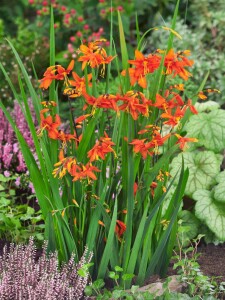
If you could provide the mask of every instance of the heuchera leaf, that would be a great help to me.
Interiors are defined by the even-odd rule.
[[[199,140],[199,144],[205,146],[206,149],[214,151],[218,153],[225,148],[225,138],[224,140],[225,132],[225,111],[221,109],[217,109],[207,113],[202,112],[197,115],[192,116],[186,127],[187,135],[188,136],[197,138]]]
[[[195,205],[195,213],[198,218],[207,225],[212,232],[217,236],[219,240],[224,241],[225,241],[225,215],[224,204],[217,201],[213,198],[213,193],[212,191],[204,190],[197,190],[193,195],[193,199],[197,201]]]
[[[213,101],[209,100],[211,101],[201,102],[203,103],[196,102],[195,106],[197,110],[199,113],[203,112],[207,112],[219,109],[220,107],[220,106],[217,102]]]
[[[216,183],[215,177],[220,171],[220,166],[221,162],[213,151],[195,151],[191,152],[186,152],[177,156],[173,160],[171,164],[171,170],[170,172],[173,177],[181,167],[182,157],[183,154],[185,168],[188,167],[189,171],[189,176],[185,192],[185,194],[190,196],[199,189],[208,189]]]
[[[218,185],[215,186],[214,191],[214,197],[217,201],[225,203],[225,183],[224,185],[225,179],[225,171],[224,171],[222,172],[221,172],[217,175],[216,180],[218,184]]]

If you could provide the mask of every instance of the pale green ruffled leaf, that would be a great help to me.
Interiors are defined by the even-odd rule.
[[[216,176],[216,179],[217,183],[224,183],[225,181],[225,170],[221,172]]]
[[[214,192],[214,197],[217,201],[225,203],[225,183],[224,185],[225,179],[225,171],[222,171],[224,172],[220,172],[216,177],[216,180],[218,184],[217,184],[213,190]]]
[[[213,101],[209,100],[211,101],[201,102],[203,103],[196,102],[195,107],[199,113],[202,112],[207,112],[219,109],[220,107],[220,106],[217,102]]]
[[[171,164],[171,170],[170,172],[173,177],[181,167],[182,159],[182,154],[184,159],[184,164],[189,170],[189,176],[185,192],[185,194],[190,196],[199,189],[210,189],[216,182],[215,177],[220,171],[220,166],[221,162],[213,151],[194,151],[192,152],[185,152],[181,154],[174,158]]]
[[[217,201],[213,198],[213,192],[211,192],[207,190],[197,190],[193,195],[193,199],[197,201],[195,205],[195,213],[198,218],[207,225],[212,232],[217,236],[219,240],[225,241],[225,213],[224,204],[221,203]]]
[[[224,181],[222,184],[222,182],[220,183],[215,187],[214,192],[214,197],[217,201],[225,203],[225,186]]]
[[[218,152],[222,151],[225,147],[225,111],[221,109],[217,109],[207,113],[202,112],[197,115],[192,116],[186,127],[187,135],[188,136],[197,138],[199,141],[199,145],[203,145],[206,149],[214,151],[218,153]]]

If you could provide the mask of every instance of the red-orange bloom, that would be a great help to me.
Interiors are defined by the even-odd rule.
[[[155,54],[149,54],[148,56],[144,56],[139,50],[135,50],[135,60],[131,60],[127,61],[131,64],[134,65],[134,68],[130,68],[128,69],[130,80],[130,82],[132,86],[136,83],[137,83],[143,88],[147,88],[147,84],[146,77],[147,74],[152,73],[158,68],[160,64],[161,58],[159,55]],[[124,76],[126,75],[126,71],[124,69],[121,74]]]
[[[170,49],[165,58],[164,65],[166,68],[166,74],[173,74],[173,76],[179,75],[179,76],[185,80],[186,80],[192,75],[184,68],[189,67],[190,67],[194,64],[193,60],[190,60],[185,57],[190,54],[190,51],[186,50],[182,52],[179,52],[175,53],[173,49]]]
[[[52,66],[48,67],[45,73],[44,72],[44,76],[40,81],[41,83],[39,87],[42,88],[46,89],[49,87],[53,80],[64,80],[67,75],[71,72],[74,66],[74,60],[72,60],[66,70],[65,68],[64,68],[60,65]]]
[[[118,112],[119,110],[116,104],[119,100],[117,97],[117,96],[110,94],[105,94],[101,95],[98,97],[97,98],[93,96],[88,95],[86,92],[83,92],[83,95],[87,103],[88,104],[94,107],[94,109],[97,108],[101,108],[112,109]]]
[[[85,165],[77,166],[75,172],[71,172],[71,175],[74,177],[73,180],[74,181],[86,179],[88,179],[88,182],[91,178],[93,180],[97,180],[97,178],[94,172],[102,172],[98,168],[94,166],[90,163],[88,163]]]
[[[41,127],[42,129],[46,129],[48,132],[48,134],[49,138],[56,139],[57,139],[58,133],[58,132],[57,128],[61,125],[61,121],[59,115],[56,114],[54,119],[53,121],[53,117],[50,115],[45,118],[43,113],[42,111],[40,115],[41,123]]]
[[[123,222],[119,220],[116,221],[115,233],[117,234],[118,238],[119,238],[123,235],[126,230],[126,224]]]
[[[190,99],[188,99],[188,102],[186,106],[189,107],[189,108],[193,114],[198,114],[198,112],[194,105],[192,105],[192,100]]]
[[[149,151],[149,149],[152,147],[149,147],[148,143],[145,143],[146,139],[140,139],[142,140],[136,139],[134,139],[130,144],[134,146],[133,151],[136,153],[140,153],[142,155],[143,159],[146,159],[148,154],[149,155],[151,156],[155,153],[153,151]]]
[[[71,98],[73,98],[81,96],[84,93],[82,92],[86,92],[86,81],[85,77],[79,77],[78,73],[72,72],[72,75],[74,80],[69,80],[68,82],[70,86],[72,86],[72,88],[70,87],[66,87],[64,90],[64,94],[68,95]],[[88,74],[87,76],[87,80],[88,86],[91,86],[90,80],[92,79],[92,74]]]
[[[88,46],[87,46],[83,44],[80,46],[79,51],[82,55],[82,56],[78,57],[80,58],[77,60],[82,62],[82,71],[88,63],[89,66],[90,65],[91,68],[95,68],[101,66],[99,65],[103,65],[103,74],[104,72],[105,64],[109,64],[114,58],[113,56],[107,56],[107,54],[104,48],[100,45],[100,41],[94,41],[96,42],[92,42],[88,43]]]
[[[186,143],[189,142],[198,142],[198,139],[194,138],[183,137],[178,134],[175,134],[175,135],[178,139],[178,141],[176,143],[177,145],[178,143],[181,150],[185,150],[186,146],[187,148]]]
[[[170,125],[173,127],[174,127],[179,124],[180,120],[183,118],[185,111],[185,109],[183,110],[180,109],[180,107],[178,107],[175,112],[174,115],[172,115],[171,110],[166,113],[161,114],[161,117],[167,119],[169,119],[163,123],[165,124]]]
[[[101,141],[97,141],[93,148],[88,152],[88,157],[90,160],[90,162],[94,161],[99,159],[99,157],[104,160],[106,155],[111,152],[113,152],[115,153],[114,149],[111,147],[115,145],[111,140],[106,133],[105,131],[104,133],[105,137],[101,137],[100,140]]]
[[[120,100],[124,102],[124,103],[119,106],[119,110],[126,111],[129,113],[130,113],[134,120],[137,120],[139,115],[141,114],[146,117],[149,115],[149,105],[151,102],[145,98],[144,94],[140,92],[128,91],[124,96],[118,95],[117,96],[118,100]]]

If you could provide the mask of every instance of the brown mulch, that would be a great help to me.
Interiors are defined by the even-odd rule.
[[[216,281],[219,282],[225,282],[225,243],[223,243],[223,244],[215,246],[214,244],[202,245],[198,248],[198,253],[200,253],[200,255],[198,259],[202,272],[206,275],[212,277],[216,277]]]

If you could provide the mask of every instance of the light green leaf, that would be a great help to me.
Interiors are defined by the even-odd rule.
[[[218,184],[218,186],[217,184],[213,190],[214,194],[214,197],[217,201],[225,203],[225,183],[224,185],[225,177],[225,171],[220,172],[216,177],[216,180]]]
[[[215,177],[220,171],[220,166],[221,162],[218,159],[214,152],[210,151],[204,151],[200,152],[197,151],[193,152],[186,152],[177,156],[173,160],[171,164],[171,175],[174,176],[181,167],[182,159],[183,154],[185,168],[187,166],[189,170],[189,176],[185,192],[186,195],[191,195],[199,189],[210,189],[210,187],[216,183]],[[175,181],[177,184],[177,179]]]
[[[198,218],[207,225],[212,232],[217,236],[219,240],[225,241],[225,215],[224,204],[221,203],[217,201],[213,198],[213,193],[209,191],[205,190],[197,190],[193,195],[193,199],[197,201],[195,207],[195,213]]]
[[[219,109],[220,107],[220,106],[217,102],[213,101],[208,101],[204,102],[201,102],[203,103],[196,102],[195,106],[197,110],[199,113],[203,112],[207,112]]]
[[[199,140],[199,144],[205,146],[207,150],[212,150],[216,152],[219,152],[225,148],[225,138],[224,140],[225,132],[225,111],[221,109],[217,109],[212,111],[208,113],[200,113],[191,117],[186,127],[187,133],[188,136],[197,138]]]
[[[2,182],[6,182],[12,180],[12,178],[10,177],[6,177],[2,174],[0,174],[0,181]]]
[[[222,182],[220,183],[215,187],[214,192],[214,197],[217,201],[225,203],[225,186],[224,181],[222,184]]]
[[[11,201],[7,199],[4,197],[0,197],[0,208],[3,207],[10,205]]]
[[[179,238],[182,243],[183,246],[189,246],[187,245],[191,242],[189,241],[194,238],[198,235],[200,223],[198,219],[196,218],[194,214],[189,211],[185,210],[183,210],[179,213],[178,217],[181,221],[182,220],[181,228],[179,231]]]
[[[217,183],[224,183],[225,179],[225,170],[221,172],[216,176],[216,179]]]

